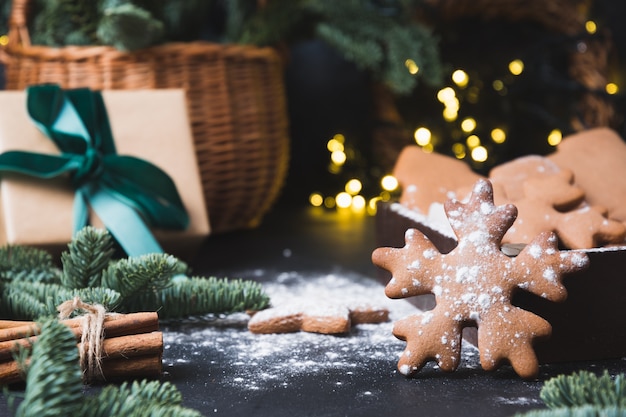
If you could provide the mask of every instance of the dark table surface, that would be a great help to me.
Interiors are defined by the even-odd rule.
[[[165,345],[163,380],[173,382],[182,392],[185,405],[207,416],[395,416],[512,416],[516,413],[544,407],[539,395],[543,383],[551,377],[585,369],[600,373],[606,368],[612,374],[626,372],[626,361],[622,359],[542,365],[539,377],[532,381],[522,380],[506,365],[495,372],[484,372],[477,363],[475,348],[466,346],[461,364],[455,373],[443,373],[431,364],[411,379],[396,372],[397,355],[404,349],[404,343],[393,338],[389,326],[359,325],[344,337],[300,333],[285,335],[263,335],[257,339],[246,330],[244,317],[235,315],[215,320],[205,319],[163,324]],[[191,265],[197,275],[255,279],[275,289],[283,284],[297,282],[301,289],[308,279],[314,285],[332,281],[342,283],[341,290],[350,291],[354,288],[383,293],[383,284],[377,281],[377,272],[369,258],[375,246],[375,224],[373,217],[346,212],[327,211],[310,207],[292,208],[278,205],[268,214],[261,225],[255,229],[210,236]],[[0,415],[7,415],[5,400],[0,402]]]

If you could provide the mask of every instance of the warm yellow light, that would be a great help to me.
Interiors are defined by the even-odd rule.
[[[406,66],[410,74],[414,75],[418,73],[419,72],[419,68],[415,61],[411,59],[407,59],[405,62],[405,66]]]
[[[464,132],[468,133],[473,131],[476,127],[476,122],[474,118],[469,117],[464,119],[461,123],[461,128]]]
[[[350,207],[352,200],[352,196],[346,192],[341,192],[336,195],[335,200],[337,207],[341,208],[345,208]]]
[[[414,137],[417,144],[421,146],[424,146],[430,143],[431,137],[431,132],[428,128],[423,127],[417,128],[414,133]]]
[[[504,88],[504,83],[501,81],[503,80],[494,80],[492,84],[493,89],[496,91],[502,91]]]
[[[318,207],[322,205],[324,201],[324,200],[321,194],[317,193],[313,193],[309,196],[309,200],[310,204],[316,207]]]
[[[444,119],[449,122],[455,121],[458,117],[458,110],[448,107],[447,107],[442,111],[443,117]]]
[[[8,44],[9,38],[7,35],[3,35],[1,36],[0,37],[0,46],[6,46]]]
[[[595,22],[591,20],[585,22],[585,27],[586,31],[590,34],[595,34],[597,30],[597,26]]]
[[[553,129],[549,134],[547,139],[548,143],[552,146],[557,146],[562,140],[562,132],[558,129]]]
[[[465,158],[466,154],[466,146],[461,143],[456,143],[452,145],[452,150],[454,154],[457,159],[461,159]]]
[[[339,133],[335,134],[332,138],[339,142],[343,144],[345,143],[345,136],[343,134]]]
[[[360,211],[364,209],[366,205],[366,201],[364,197],[360,195],[355,195],[357,196],[352,197],[351,205],[352,209],[356,211]]]
[[[390,175],[385,175],[381,180],[381,185],[384,190],[389,191],[393,191],[397,189],[399,185],[398,181],[394,176]]]
[[[455,98],[456,94],[453,88],[451,87],[446,87],[438,91],[437,95],[437,99],[442,103],[446,103],[451,100]]]
[[[368,206],[367,208],[368,214],[372,215],[376,214],[377,209],[377,205],[380,200],[381,202],[381,198],[379,197],[372,197],[368,202]]]
[[[481,143],[480,138],[476,135],[471,135],[466,139],[466,143],[469,148],[471,149],[476,147],[480,145]]]
[[[362,187],[362,182],[357,179],[351,179],[346,183],[345,187],[345,191],[352,195],[356,195],[357,194],[361,191]]]
[[[454,97],[453,98],[449,100],[444,104],[445,106],[445,108],[450,109],[454,111],[458,111],[460,107],[460,103],[458,99],[459,98]]]
[[[342,151],[336,150],[338,151],[333,151],[331,154],[331,161],[336,165],[343,165],[345,162],[347,158],[346,154]]]
[[[464,71],[460,69],[453,71],[451,78],[452,76],[452,81],[458,86],[462,88],[466,87],[469,81],[469,79],[468,74]]]
[[[388,191],[382,191],[379,195],[380,201],[388,202],[391,198],[391,193]]]
[[[491,132],[491,138],[495,143],[500,144],[504,143],[506,140],[506,134],[504,130],[500,128],[493,128]]]
[[[335,198],[331,196],[327,196],[324,200],[324,206],[328,208],[332,208],[335,207]]]
[[[340,152],[344,151],[344,146],[341,142],[334,138],[330,139],[327,143],[327,148],[329,152],[342,151]]]
[[[611,95],[616,94],[619,92],[619,88],[617,84],[613,83],[608,83],[605,87],[606,92]]]
[[[483,162],[487,160],[488,158],[488,152],[486,148],[482,146],[478,146],[471,150],[471,157],[474,161],[479,162]]]
[[[524,64],[522,60],[518,59],[514,59],[516,60],[511,61],[508,66],[510,72],[514,75],[519,75],[523,72],[524,68]]]
[[[432,143],[428,143],[428,144],[424,146],[421,148],[423,152],[427,153],[431,153],[434,152],[434,146]]]

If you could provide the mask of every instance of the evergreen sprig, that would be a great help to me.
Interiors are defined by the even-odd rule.
[[[621,408],[614,407],[604,408],[600,408],[596,406],[587,405],[587,406],[572,408],[563,408],[544,410],[536,410],[521,414],[517,414],[516,417],[626,417],[626,410]]]
[[[214,313],[229,313],[248,310],[260,310],[268,306],[269,299],[265,296],[261,284],[252,281],[225,279],[178,276],[174,281],[172,285],[159,292],[145,292],[139,295],[129,307],[134,310],[137,306],[145,306],[151,309],[158,310],[163,317],[174,318]]]
[[[59,276],[59,271],[54,267],[52,257],[49,253],[43,250],[35,248],[13,245],[8,245],[0,249],[0,276],[4,279],[28,281],[51,282],[58,280]]]
[[[86,417],[138,417],[142,416],[195,417],[202,416],[196,411],[182,406],[182,396],[175,386],[167,382],[141,380],[130,384],[126,382],[119,386],[106,386],[98,395],[84,397],[82,391],[82,373],[80,368],[74,335],[66,326],[53,319],[41,321],[39,337],[33,345],[30,358],[30,363],[27,367],[22,354],[18,359],[26,374],[26,386],[23,400],[17,408],[16,417],[52,417],[63,416]]]
[[[242,22],[239,35],[233,29],[229,32],[235,42],[261,45],[274,45],[278,43],[313,37],[323,40],[356,66],[371,73],[375,79],[384,83],[395,93],[408,94],[416,87],[418,77],[431,86],[441,83],[442,68],[436,39],[428,28],[411,17],[418,1],[396,1],[378,2],[370,0],[273,0],[265,10],[258,10]],[[412,60],[420,70],[417,74],[411,74],[406,67],[407,60]]]
[[[55,320],[46,320],[41,323],[39,336],[37,342],[33,345],[30,364],[26,369],[26,381],[25,396],[16,413],[17,417],[43,417],[72,416],[79,415],[82,398],[82,373],[80,369],[78,353],[75,337],[67,327]],[[24,362],[20,366],[25,367]]]
[[[106,230],[88,227],[81,230],[80,235],[68,244],[68,251],[63,252],[61,256],[61,260],[63,267],[62,284],[69,288],[82,288],[96,286],[100,285],[102,277],[102,271],[107,267],[111,260],[114,252],[113,241]]]
[[[396,93],[405,94],[412,91],[419,78],[432,85],[440,83],[442,71],[437,42],[427,27],[413,17],[420,0],[273,0],[260,7],[258,0],[188,0],[183,2],[176,0],[145,1],[105,0],[37,0],[32,39],[35,44],[54,46],[97,44],[111,45],[121,50],[131,51],[168,41],[187,41],[201,39],[203,34],[211,32],[211,38],[226,43],[238,43],[262,46],[290,45],[302,39],[320,38],[334,48],[349,61],[371,73],[375,79],[383,82]],[[407,59],[413,60],[420,69],[418,74],[410,74],[405,65]]]
[[[601,376],[587,371],[582,371],[568,376],[561,375],[547,381],[542,389],[540,396],[549,408],[570,407],[576,407],[586,405],[594,405],[602,407],[617,407],[626,408],[626,376],[623,374],[617,375],[613,380],[606,370]]]
[[[213,313],[226,313],[267,307],[269,299],[257,282],[249,281],[196,277],[190,278],[184,275],[188,269],[186,264],[173,256],[165,254],[152,254],[113,260],[113,239],[107,231],[86,227],[76,234],[61,257],[63,270],[56,268],[47,255],[38,250],[13,246],[0,248],[0,315],[7,318],[27,320],[56,315],[56,306],[77,296],[87,303],[103,304],[110,311],[128,312],[145,311],[159,311],[162,318],[180,317]],[[31,279],[16,279],[26,275]],[[33,267],[38,273],[30,272]]]
[[[620,374],[612,378],[606,371],[600,376],[588,371],[581,371],[570,375],[560,375],[549,380],[545,383],[540,393],[540,397],[550,409],[546,410],[536,410],[521,414],[516,414],[516,417],[626,417],[626,375]]]
[[[185,273],[187,269],[187,265],[171,255],[161,254],[150,254],[137,257],[122,259],[112,262],[102,274],[102,285],[117,291],[125,298],[135,296],[138,292],[143,291],[156,292],[164,289],[171,285],[171,281],[174,276]]]

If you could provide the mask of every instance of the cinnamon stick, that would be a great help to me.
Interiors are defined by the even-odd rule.
[[[132,357],[156,353],[161,353],[163,349],[163,340],[161,331],[141,334],[121,336],[110,338],[105,338],[102,345],[103,359],[107,358]],[[12,358],[13,353],[18,345],[28,348],[38,339],[37,335],[29,338],[24,338],[0,342],[0,361],[5,361]]]
[[[149,355],[133,358],[132,360],[123,358],[115,359],[103,362],[102,368],[105,379],[139,377],[158,377],[162,375],[162,356],[160,355]]]
[[[105,337],[112,337],[124,335],[137,334],[150,332],[158,330],[158,314],[155,312],[138,312],[140,313],[120,314],[116,314],[108,315],[104,321],[104,327]],[[39,329],[37,324],[33,322],[14,322],[21,324],[14,327],[10,327],[10,321],[3,321],[5,327],[0,326],[0,342],[19,339],[30,336],[37,333]],[[82,335],[82,317],[60,321],[73,330],[78,335]]]
[[[103,360],[102,365],[103,374],[105,379],[136,377],[159,377],[162,373],[162,358],[161,354],[148,354],[146,355],[130,358],[119,357],[114,359]],[[0,382],[4,385],[14,384],[23,380],[22,374],[16,361],[0,362]]]

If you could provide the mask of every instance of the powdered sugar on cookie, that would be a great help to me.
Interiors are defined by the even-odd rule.
[[[493,202],[493,190],[488,180],[478,180],[467,203],[451,200],[444,204],[452,228],[458,240],[458,245],[450,253],[441,254],[425,236],[416,230],[407,231],[405,248],[379,248],[373,252],[373,263],[390,271],[393,277],[386,287],[386,295],[392,298],[402,298],[429,293],[435,294],[437,305],[431,312],[409,316],[395,323],[394,333],[398,338],[407,342],[407,347],[398,364],[398,370],[408,375],[415,373],[429,360],[436,360],[442,370],[456,370],[460,357],[459,347],[462,329],[468,326],[478,326],[478,343],[483,369],[494,369],[507,359],[521,377],[532,377],[538,372],[538,364],[532,348],[532,341],[539,337],[547,337],[551,330],[549,323],[537,316],[514,306],[510,302],[513,292],[519,287],[553,301],[564,300],[566,293],[561,281],[562,275],[585,268],[588,261],[584,253],[558,251],[556,236],[550,233],[541,233],[515,258],[509,258],[500,249],[502,238],[514,222],[517,212],[514,205],[495,206]],[[420,263],[420,269],[406,266]]]

